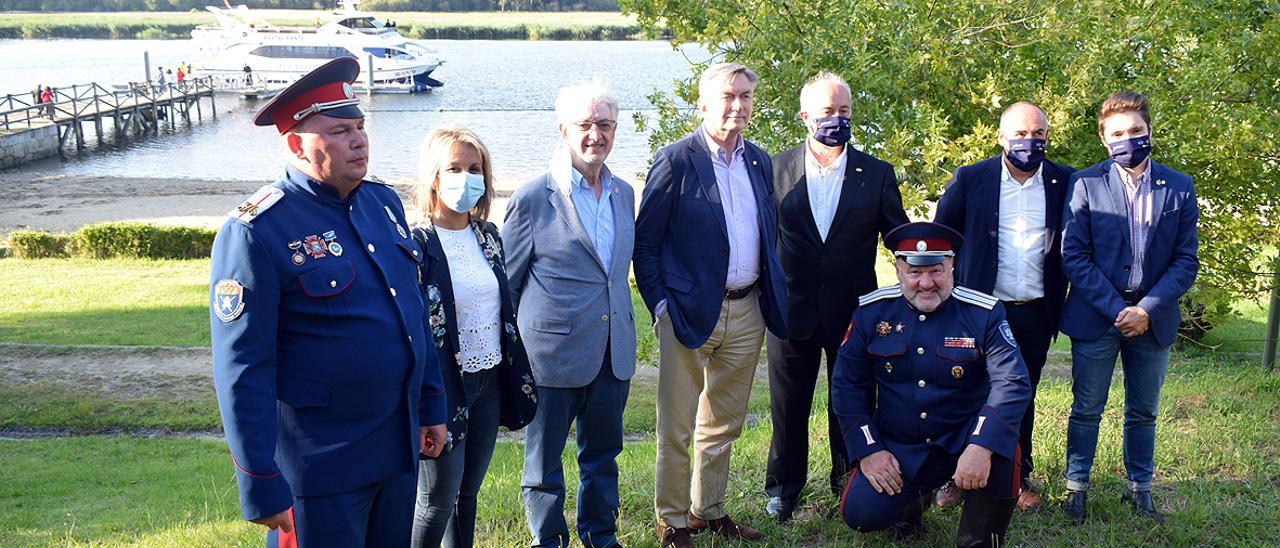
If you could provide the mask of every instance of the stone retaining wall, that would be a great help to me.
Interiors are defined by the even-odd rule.
[[[57,126],[52,124],[10,134],[0,135],[0,170],[35,160],[52,156],[58,154],[58,133]]]

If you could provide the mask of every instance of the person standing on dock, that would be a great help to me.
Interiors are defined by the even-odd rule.
[[[40,93],[40,103],[47,106],[47,116],[51,119],[55,119],[54,94],[50,86],[45,86]]]
[[[350,84],[360,72],[355,58],[339,58],[313,70],[283,91],[255,115],[255,125],[277,127],[290,158],[282,179],[262,188],[233,210],[215,238],[211,262],[210,307],[214,381],[244,518],[267,527],[267,546],[405,546],[409,545],[420,455],[438,457],[445,443],[447,399],[421,288],[424,253],[410,236],[402,204],[394,189],[365,179],[369,157],[363,114]]]

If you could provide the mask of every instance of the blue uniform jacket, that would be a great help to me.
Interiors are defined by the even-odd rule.
[[[266,517],[292,506],[294,497],[344,493],[386,478],[415,472],[418,460],[418,426],[445,423],[445,394],[422,299],[420,265],[424,255],[408,234],[401,202],[395,192],[382,184],[365,181],[343,201],[334,190],[289,167],[283,179],[262,189],[234,211],[218,232],[212,254],[211,315],[214,379],[226,437],[234,464],[244,518]]]
[[[1003,306],[991,296],[961,287],[935,311],[926,315],[912,308],[896,285],[878,290],[863,297],[838,353],[831,388],[831,399],[851,461],[887,449],[897,458],[904,476],[913,477],[934,446],[956,455],[972,442],[1012,460],[1018,444],[1019,427],[1031,394],[1027,370],[1005,318]]]
[[[1132,261],[1132,247],[1123,182],[1111,174],[1112,160],[1107,160],[1075,173],[1071,178],[1071,194],[1064,214],[1063,267],[1072,288],[1064,307],[1061,329],[1067,336],[1094,341],[1112,328],[1119,312],[1126,307],[1121,291],[1127,287]],[[1190,288],[1198,272],[1198,208],[1192,177],[1152,161],[1150,167],[1152,210],[1138,303],[1150,316],[1150,329],[1159,345],[1168,346],[1174,342],[1181,319],[1178,301]]]
[[[938,202],[934,222],[948,226],[965,236],[964,244],[957,252],[955,267],[956,284],[987,293],[994,291],[998,269],[1001,185],[1003,154],[957,169]],[[1061,246],[1061,220],[1073,168],[1044,160],[1041,170],[1045,195],[1045,220],[1043,288],[1045,309],[1049,319],[1051,332],[1056,334],[1060,315],[1068,285],[1062,269]]]
[[[651,314],[664,299],[676,338],[688,348],[698,348],[708,340],[719,319],[728,271],[729,244],[725,217],[709,149],[699,128],[688,136],[659,150],[647,177],[636,223],[634,266],[637,287]],[[744,158],[755,196],[760,242],[759,304],[766,328],[779,337],[786,337],[785,317],[787,292],[784,275],[776,249],[778,232],[771,157],[754,144],[744,141]]]

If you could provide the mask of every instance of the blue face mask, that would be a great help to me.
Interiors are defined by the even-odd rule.
[[[1131,169],[1139,165],[1148,158],[1152,147],[1149,135],[1108,143],[1111,158],[1118,164],[1127,169]]]
[[[835,147],[842,146],[850,140],[851,136],[851,118],[840,116],[831,116],[815,119],[816,128],[813,135],[814,139],[820,143],[829,147]]]
[[[1005,154],[1011,165],[1022,172],[1036,172],[1044,159],[1047,140],[1043,139],[1030,138],[1028,139],[1008,139],[1008,148]]]
[[[485,192],[485,180],[483,175],[466,172],[453,173],[453,172],[442,171],[438,174],[439,179],[438,196],[444,205],[455,212],[464,213],[470,211],[478,202]]]

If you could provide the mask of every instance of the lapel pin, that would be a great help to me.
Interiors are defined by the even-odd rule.
[[[754,160],[752,162],[753,167],[754,166],[758,165],[758,161]]]
[[[856,166],[855,171],[860,173],[863,172],[863,168],[859,167],[857,167]]]
[[[1051,179],[1051,184],[1056,184],[1058,181],[1055,179]]]
[[[1157,179],[1156,182],[1157,186],[1161,186],[1165,185],[1165,180],[1163,179]]]

